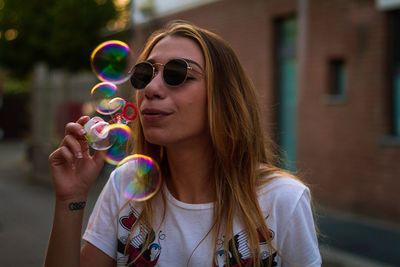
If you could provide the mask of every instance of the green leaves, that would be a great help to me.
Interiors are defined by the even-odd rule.
[[[0,66],[18,75],[24,75],[28,73],[36,62],[43,61],[48,63],[50,67],[68,69],[74,71],[91,68],[89,60],[91,51],[101,42],[106,39],[101,34],[109,22],[118,18],[119,14],[112,0],[33,0],[29,1],[19,0],[0,0]]]

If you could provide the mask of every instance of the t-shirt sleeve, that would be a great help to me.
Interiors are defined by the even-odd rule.
[[[283,234],[282,253],[282,267],[290,266],[321,267],[321,260],[313,217],[310,201],[310,193],[307,187],[300,196],[292,214],[290,216],[286,226],[286,230]]]
[[[117,235],[119,204],[118,189],[114,178],[115,172],[112,172],[109,179],[103,189],[97,200],[89,219],[87,228],[83,236],[83,239],[90,243],[111,257],[116,259],[117,255]]]

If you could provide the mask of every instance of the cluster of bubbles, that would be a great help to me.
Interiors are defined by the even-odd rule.
[[[118,85],[123,83],[130,79],[130,73],[129,72],[133,65],[133,57],[130,47],[124,42],[114,40],[102,43],[94,49],[91,55],[91,66],[94,73],[101,82],[95,85],[91,90],[92,103],[95,111],[100,115],[91,118],[84,126],[86,133],[86,138],[91,148],[105,151],[105,161],[110,164],[120,167],[117,179],[130,179],[129,184],[125,190],[125,196],[130,199],[138,201],[143,201],[148,199],[155,195],[160,188],[161,182],[161,175],[159,167],[155,161],[147,156],[138,154],[127,156],[128,152],[126,151],[127,143],[132,137],[132,133],[130,128],[127,124],[137,119],[138,113],[138,109],[135,104],[124,99],[120,96]],[[104,117],[109,118],[105,121]]]

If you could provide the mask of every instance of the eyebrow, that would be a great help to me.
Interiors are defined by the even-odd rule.
[[[184,59],[189,63],[191,63],[195,65],[202,71],[204,71],[200,64],[193,60],[185,58],[182,59]]]

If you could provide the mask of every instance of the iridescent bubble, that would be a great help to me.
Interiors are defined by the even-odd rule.
[[[117,173],[121,179],[129,179],[130,181],[128,185],[124,191],[124,195],[129,199],[137,201],[144,201],[149,199],[157,193],[161,186],[162,179],[160,169],[157,163],[150,157],[138,154],[134,154],[123,159],[118,165],[120,171]]]
[[[99,113],[104,115],[108,115],[112,114],[116,111],[115,107],[116,106],[111,103],[110,103],[116,96],[118,88],[115,84],[108,82],[103,82],[96,84],[91,90],[91,94],[92,100],[95,110]]]
[[[117,97],[112,99],[111,99],[108,104],[108,114],[111,115],[112,120],[108,121],[111,124],[118,123],[123,124],[127,124],[126,120],[123,118],[122,113],[121,113],[124,107],[126,102],[123,98]]]
[[[84,126],[86,132],[85,136],[88,142],[89,146],[96,150],[106,150],[110,148],[114,144],[115,140],[115,136],[110,134],[110,124],[106,122],[100,117],[94,117],[88,121]]]
[[[127,101],[120,97],[115,97],[109,101],[109,109],[113,111],[112,114],[113,114],[118,111],[122,109]]]
[[[116,124],[111,124],[108,128],[110,138],[113,142],[112,146],[108,149],[104,158],[106,162],[113,165],[117,165],[120,161],[126,157],[127,153],[127,143],[131,137],[131,129],[127,125],[119,123],[114,123]]]
[[[95,48],[91,55],[91,63],[92,69],[96,76],[102,81],[106,81],[111,82],[117,84],[123,83],[129,79],[129,71],[133,65],[133,60],[132,53],[129,47],[126,43],[119,41],[115,40],[111,40],[101,44]]]

